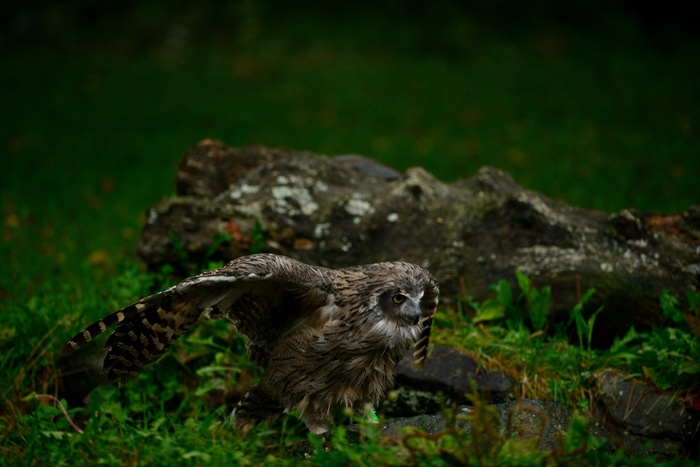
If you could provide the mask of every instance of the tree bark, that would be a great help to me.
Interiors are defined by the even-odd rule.
[[[218,235],[228,234],[232,239],[219,245],[216,254],[227,261],[250,252],[256,222],[262,228],[262,251],[286,255],[310,264],[335,268],[388,260],[408,261],[427,267],[439,280],[443,302],[452,302],[465,292],[478,301],[494,296],[488,286],[505,277],[516,290],[515,269],[533,278],[535,287],[552,286],[551,314],[563,319],[589,286],[597,290],[586,309],[606,306],[596,325],[596,339],[602,344],[625,332],[629,326],[646,327],[663,323],[658,296],[666,288],[686,302],[686,289],[700,289],[700,204],[678,214],[643,213],[630,208],[611,214],[568,206],[517,185],[506,172],[484,166],[475,176],[452,184],[442,184],[422,168],[411,168],[402,174],[367,158],[353,155],[330,158],[307,152],[261,147],[233,148],[212,140],[205,140],[191,149],[179,163],[176,196],[161,201],[148,210],[138,252],[152,268],[180,261],[172,237],[173,233],[193,261],[201,260]]]

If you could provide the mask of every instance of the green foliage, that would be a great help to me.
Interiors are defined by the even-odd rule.
[[[669,290],[665,289],[662,293],[660,299],[660,304],[663,311],[663,316],[667,319],[676,324],[684,322],[684,315],[682,311],[677,308],[680,304],[678,298],[671,294]]]
[[[202,257],[198,262],[193,259],[175,233],[168,231],[168,236],[172,243],[178,258],[179,266],[187,276],[191,276],[199,272],[215,269],[223,265],[222,261],[211,261],[216,254],[220,246],[231,241],[231,235],[227,233],[219,233],[214,236],[210,245],[206,248]]]
[[[259,253],[263,251],[263,247],[264,235],[260,223],[256,221],[254,224],[251,235],[252,243],[250,249],[250,254],[254,254]]]
[[[697,337],[682,329],[670,327],[654,328],[649,332],[636,332],[632,327],[623,338],[616,339],[610,349],[602,355],[603,359],[607,357],[612,365],[616,365],[638,376],[651,378],[658,387],[665,389],[681,386],[688,390],[697,390],[700,386],[700,343]]]
[[[15,420],[16,427],[5,446],[10,448],[3,453],[3,465],[21,465],[34,458],[51,465],[72,465],[78,459],[90,464],[122,465],[136,463],[143,465],[163,464],[188,466],[212,462],[217,465],[231,464],[238,465],[260,465],[266,462],[270,450],[264,448],[269,431],[256,429],[246,439],[225,425],[226,414],[220,410],[205,414],[198,414],[173,421],[171,414],[155,406],[147,412],[134,412],[113,397],[94,402],[85,410],[68,410],[69,416],[76,418],[90,412],[91,416],[86,419],[82,435],[73,430],[59,408],[48,405],[36,405],[25,415]],[[23,446],[21,451],[14,446]]]
[[[542,330],[547,322],[548,302],[551,295],[550,287],[545,287],[540,290],[532,287],[530,279],[521,272],[516,270],[516,277],[521,292],[515,301],[508,281],[502,280],[489,287],[496,292],[496,298],[488,299],[481,304],[471,301],[470,305],[478,311],[472,321],[476,323],[496,320],[505,317],[509,329],[519,329],[525,324],[524,315],[529,318],[530,329],[535,332]],[[524,310],[519,304],[525,302]]]
[[[515,272],[521,293],[515,301],[509,285],[504,279],[491,287],[497,296],[479,304],[470,299],[469,304],[477,311],[473,318],[453,317],[440,313],[436,316],[436,325],[453,330],[443,342],[475,349],[480,359],[489,359],[489,352],[498,351],[501,357],[511,361],[506,371],[511,369],[516,360],[526,382],[522,384],[525,390],[533,391],[540,397],[549,397],[571,407],[587,410],[589,402],[584,390],[588,384],[587,379],[597,370],[606,366],[612,366],[647,380],[663,389],[674,388],[684,393],[692,393],[700,388],[700,340],[693,334],[685,316],[695,316],[698,310],[698,295],[692,290],[688,292],[689,311],[685,313],[679,310],[680,301],[666,290],[659,300],[664,314],[675,326],[653,328],[650,332],[638,332],[632,327],[625,336],[616,339],[609,349],[593,349],[592,344],[595,322],[603,308],[598,308],[595,312],[586,314],[585,305],[596,291],[588,289],[571,311],[568,321],[556,324],[557,331],[547,336],[539,333],[548,306],[549,290],[538,291],[524,274]],[[471,326],[492,323],[488,331],[492,338],[479,339]],[[526,379],[536,373],[548,383],[537,386]],[[578,348],[571,347],[568,343],[571,327],[577,336]],[[525,320],[525,310],[530,318],[529,323]]]
[[[522,313],[521,309],[513,304],[512,290],[507,280],[502,280],[489,287],[496,292],[496,298],[487,300],[480,304],[472,301],[469,304],[478,311],[472,320],[473,323],[478,323],[484,321],[491,321],[503,318],[507,318],[508,325],[512,328],[522,325]]]
[[[219,247],[223,244],[230,242],[232,237],[229,233],[218,233],[214,235],[213,242],[209,245],[205,251],[204,258],[202,263],[206,263],[216,254]]]
[[[59,407],[30,398],[46,369],[52,367],[50,354],[36,352],[50,337],[24,345],[10,346],[3,356],[2,379],[14,382],[5,397],[10,396],[8,409],[0,414],[4,464],[15,465],[39,458],[60,465],[78,457],[105,464],[168,462],[175,465],[206,463],[231,463],[242,465],[325,463],[374,466],[389,463],[404,465],[651,465],[642,460],[628,461],[619,454],[609,454],[604,445],[589,436],[583,415],[573,416],[562,451],[539,451],[532,440],[507,437],[508,430],[494,426],[488,406],[482,406],[466,420],[455,419],[442,436],[428,436],[414,430],[407,432],[399,443],[382,439],[376,426],[363,419],[354,419],[365,426],[359,444],[339,425],[327,445],[316,437],[308,439],[317,451],[307,460],[289,459],[283,453],[307,433],[300,421],[288,417],[269,424],[261,424],[245,436],[226,422],[230,410],[222,401],[221,388],[248,387],[259,371],[246,359],[244,341],[231,333],[229,324],[223,320],[201,323],[176,344],[159,363],[122,388],[104,387],[94,392],[86,409],[68,409],[68,416],[81,422],[84,434],[76,433]],[[588,290],[574,310],[570,322],[579,337],[579,346],[568,346],[555,335],[547,339],[533,338],[522,316],[517,323],[517,310],[527,306],[524,292],[515,300],[506,280],[494,285],[495,303],[504,311],[494,316],[505,326],[490,325],[491,341],[485,349],[515,356],[528,363],[522,370],[546,380],[549,397],[585,411],[588,405],[585,397],[572,401],[572,396],[588,385],[588,376],[604,363],[652,377],[662,387],[684,383],[691,374],[697,379],[700,350],[693,336],[676,328],[659,328],[648,334],[631,331],[606,352],[590,349],[590,333],[595,320],[582,318],[585,304],[593,292]],[[123,304],[169,284],[168,269],[155,274],[140,272],[134,264],[124,263],[117,275],[100,286],[106,296],[115,297],[95,313],[100,316]],[[54,301],[30,300],[24,310],[31,317],[56,308],[59,315],[72,304],[65,298],[76,292],[70,287]],[[448,332],[474,332],[473,324],[489,324],[487,319],[475,323],[463,316]],[[75,326],[65,325],[54,345],[62,343]],[[472,435],[467,437],[457,424],[467,421],[472,427]],[[15,339],[18,324],[6,325],[8,339]],[[479,344],[479,339],[464,337],[462,343]],[[442,310],[436,323],[450,320]],[[33,368],[27,369],[26,360],[32,361],[38,356]],[[480,306],[467,299],[473,306],[484,316]],[[437,330],[435,339],[440,342],[443,332]],[[526,284],[531,294],[535,288]]]
[[[169,6],[160,1],[134,4],[135,38],[83,44],[66,29],[66,6],[53,8],[36,22],[51,38],[51,47],[14,47],[14,39],[5,40],[1,54],[0,175],[0,316],[0,465],[198,465],[341,464],[478,465],[658,465],[654,460],[622,461],[586,440],[580,421],[571,425],[565,453],[537,451],[532,442],[495,436],[486,444],[450,433],[440,437],[415,437],[397,445],[368,432],[357,446],[339,428],[330,443],[336,451],[320,450],[309,460],[286,459],[283,451],[306,436],[305,427],[292,416],[261,425],[244,434],[227,424],[231,407],[260,374],[246,359],[244,344],[225,321],[199,324],[156,365],[122,388],[104,387],[94,392],[86,409],[68,408],[68,414],[85,429],[76,433],[56,404],[38,396],[55,391],[57,350],[81,327],[174,282],[171,266],[150,274],[137,264],[135,252],[144,209],[173,190],[174,169],[187,147],[209,135],[234,145],[263,144],[338,154],[350,151],[371,156],[398,169],[421,164],[443,181],[467,178],[486,162],[510,172],[520,184],[571,204],[613,211],[626,207],[667,212],[683,210],[698,199],[695,124],[699,119],[694,73],[687,72],[698,54],[693,42],[669,56],[573,31],[536,39],[501,34],[466,15],[428,11],[442,26],[428,29],[407,19],[360,14],[340,20],[293,8],[284,16],[246,1],[227,10],[219,5],[198,6],[196,14],[168,16]],[[608,351],[590,349],[590,335],[596,320],[583,307],[571,312],[579,345],[570,346],[548,327],[548,289],[536,290],[523,275],[516,298],[506,280],[494,285],[495,299],[478,304],[464,296],[456,313],[442,309],[436,320],[435,339],[469,348],[487,365],[498,365],[501,357],[519,377],[521,395],[544,395],[585,410],[587,376],[605,361],[666,385],[691,385],[697,374],[697,345],[680,318],[698,316],[699,294],[689,291],[689,312],[679,315],[679,304],[671,299],[666,316],[678,326],[624,336]],[[216,11],[215,23],[226,33],[202,49],[194,38],[180,51],[169,50],[171,24],[212,26],[206,11]],[[189,257],[179,239],[171,235],[182,269],[190,273],[219,266],[215,250],[228,239],[221,233],[199,259]],[[121,27],[104,19],[95,26],[110,40]],[[262,250],[263,229],[254,226],[250,253]],[[599,47],[591,54],[589,44],[614,44],[615,48]],[[478,311],[470,321],[468,306]]]
[[[519,270],[516,270],[516,276],[518,284],[521,290],[520,298],[525,297],[527,305],[527,310],[532,329],[536,331],[544,330],[543,329],[547,321],[548,303],[551,296],[551,289],[548,285],[539,290],[533,287],[529,278]]]
[[[700,335],[700,294],[694,290],[689,289],[687,295],[689,307],[685,313],[679,309],[680,304],[680,300],[667,289],[662,292],[660,299],[660,303],[664,317],[672,323],[684,329],[691,329],[696,335]]]
[[[689,289],[687,293],[689,304],[689,312],[696,315],[696,316],[700,316],[700,293],[694,290]]]
[[[600,307],[586,320],[583,315],[583,306],[594,293],[596,291],[591,288],[586,291],[579,301],[574,307],[571,312],[571,317],[568,325],[570,325],[572,320],[575,324],[580,348],[583,353],[584,337],[587,345],[587,351],[590,356],[591,348],[591,343],[595,321],[595,320],[599,313],[603,310],[602,306]]]
[[[678,308],[680,304],[679,299],[665,289],[660,298],[660,303],[664,316],[676,326],[654,328],[649,332],[638,333],[633,328],[622,338],[616,340],[609,350],[609,357],[617,360],[631,372],[650,377],[662,390],[682,385],[696,388],[700,387],[700,339],[693,334],[685,318],[686,314]],[[690,289],[688,293],[689,309],[686,315],[698,317],[698,293]]]
[[[180,265],[188,276],[193,275],[193,271],[190,265],[190,260],[189,255],[184,246],[177,236],[174,232],[170,231],[168,235],[173,245],[173,247],[177,255]]]

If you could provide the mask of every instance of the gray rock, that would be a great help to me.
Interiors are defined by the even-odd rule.
[[[634,444],[651,443],[651,451],[678,454],[691,449],[693,444],[697,445],[698,431],[700,427],[700,418],[696,413],[688,411],[683,403],[671,394],[663,392],[657,388],[611,369],[606,369],[594,375],[598,403],[598,416],[600,424],[610,428],[618,442],[626,443],[633,439]]]
[[[442,396],[442,399],[435,393],[428,391],[424,391],[408,386],[400,385],[390,392],[380,406],[380,411],[388,417],[394,418],[399,417],[410,417],[422,414],[439,412],[444,405],[450,406],[454,406],[455,401],[449,397]]]
[[[565,437],[571,417],[570,412],[558,402],[524,399],[519,402],[515,401],[509,401],[491,406],[499,417],[495,422],[500,430],[505,430],[506,434],[515,437],[519,436],[537,438],[541,438],[537,448],[544,450],[554,450],[562,447],[562,441]],[[429,434],[437,434],[447,429],[447,424],[442,414],[432,414],[399,419],[389,420],[381,428],[394,436],[398,436],[399,428],[407,426],[417,427]],[[458,419],[454,425],[471,436],[472,427],[470,422]],[[456,415],[471,415],[475,409],[470,406],[460,406],[455,411]],[[591,427],[591,433],[598,438],[605,439],[605,433],[597,427]]]
[[[513,400],[490,406],[485,417],[487,423],[492,419],[499,436],[538,438],[538,450],[556,451],[562,448],[571,419],[571,413],[562,405],[553,401],[523,399],[519,402]],[[402,427],[416,427],[428,434],[435,435],[452,428],[463,431],[467,436],[471,436],[473,428],[470,421],[465,417],[474,413],[474,407],[460,406],[453,410],[452,421],[448,423],[442,413],[437,413],[391,419],[387,419],[382,425],[383,436],[389,436],[398,439],[402,436]],[[668,460],[677,458],[688,453],[679,451],[678,446],[664,439],[651,444],[648,438],[630,436],[623,438],[596,423],[587,428],[596,439],[608,441],[607,450],[611,452],[618,448],[623,448],[628,456],[654,457],[660,460],[664,459]],[[313,452],[313,446],[305,440],[287,451],[287,454],[299,457],[309,457]],[[346,426],[350,443],[359,441],[362,428],[357,425]],[[324,437],[326,441],[326,449],[331,449],[330,439],[333,437],[329,434]]]
[[[560,404],[556,402],[525,399],[519,402],[511,401],[491,406],[496,415],[495,421],[487,411],[486,420],[491,419],[496,426],[498,432],[511,437],[539,438],[538,448],[542,450],[553,450],[560,449],[565,438],[571,417],[570,412]],[[437,413],[387,420],[382,426],[383,435],[400,438],[402,427],[415,427],[429,434],[437,434],[445,431],[450,427],[442,413]],[[475,408],[468,406],[460,406],[454,410],[455,419],[453,427],[471,436],[472,426],[470,422],[462,417],[471,415]],[[308,442],[301,442],[287,453],[300,457],[311,455],[312,447]],[[349,440],[358,439],[361,429],[358,425],[347,426]],[[600,439],[606,439],[607,434],[601,428],[591,426],[590,431],[592,435]]]
[[[339,267],[389,260],[404,260],[428,267],[440,283],[443,302],[454,300],[461,294],[460,280],[465,282],[467,291],[477,302],[494,296],[488,286],[506,277],[516,289],[515,268],[533,278],[535,287],[553,286],[552,314],[565,319],[582,291],[594,286],[596,293],[586,306],[591,311],[604,304],[594,336],[598,344],[607,344],[634,324],[639,328],[660,324],[663,320],[657,301],[662,290],[668,288],[685,302],[687,288],[700,289],[699,209],[692,208],[681,214],[665,215],[627,210],[611,214],[567,206],[517,185],[507,173],[486,166],[474,176],[451,185],[441,183],[422,168],[411,168],[399,176],[381,164],[356,156],[333,159],[306,152],[261,147],[235,148],[207,139],[190,150],[180,162],[177,174],[177,196],[161,201],[148,211],[139,246],[139,254],[154,269],[165,263],[180,264],[180,255],[170,235],[175,235],[193,262],[201,261],[216,238],[227,232],[232,240],[218,245],[216,256],[227,261],[250,252],[256,222],[262,227],[264,251],[290,256],[310,264]]]
[[[513,393],[514,378],[500,373],[489,373],[479,368],[479,364],[474,359],[457,349],[435,344],[432,348],[423,369],[418,369],[414,367],[411,351],[399,364],[396,369],[396,382],[401,390],[398,395],[397,401],[388,405],[387,409],[391,415],[407,415],[407,412],[398,412],[396,406],[403,406],[408,409],[418,404],[418,409],[411,413],[416,414],[439,410],[440,402],[436,394],[442,393],[447,404],[464,402],[465,394],[472,394],[475,388],[484,400],[490,403],[502,402]]]
[[[383,178],[387,180],[394,180],[400,178],[401,173],[394,169],[362,155],[352,154],[346,155],[338,155],[333,157],[334,161],[347,164],[364,175]]]

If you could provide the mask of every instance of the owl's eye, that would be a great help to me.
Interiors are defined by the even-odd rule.
[[[400,294],[399,294],[392,296],[392,301],[397,304],[401,304],[405,299],[405,296]]]

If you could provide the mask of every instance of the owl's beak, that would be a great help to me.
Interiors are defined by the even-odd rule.
[[[411,300],[406,300],[403,309],[403,314],[408,322],[412,323],[413,326],[417,325],[420,321],[422,317],[421,310],[420,306]]]

